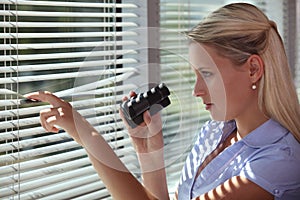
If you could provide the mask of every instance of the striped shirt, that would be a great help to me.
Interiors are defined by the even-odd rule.
[[[243,176],[250,180],[274,195],[275,200],[300,200],[300,145],[290,132],[275,121],[270,119],[245,137],[227,148],[217,156],[200,172],[199,176],[196,177],[197,171],[207,156],[234,131],[236,130],[236,126],[235,121],[224,122],[210,121],[203,126],[183,168],[178,188],[178,200],[184,200],[191,199],[206,193],[215,188],[234,176]]]

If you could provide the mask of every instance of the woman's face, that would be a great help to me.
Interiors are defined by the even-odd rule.
[[[213,47],[203,44],[194,42],[190,44],[189,52],[191,65],[196,75],[196,81],[194,89],[194,96],[201,97],[208,111],[210,111],[212,118],[219,121],[225,121],[235,119],[245,112],[253,99],[253,91],[251,91],[251,82],[249,78],[249,72],[245,66],[247,63],[241,66],[234,65],[229,59],[219,55]]]

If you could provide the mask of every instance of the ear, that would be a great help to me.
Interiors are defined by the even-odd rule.
[[[249,77],[252,83],[255,83],[260,80],[264,73],[264,63],[260,56],[254,54],[249,57],[247,61],[249,73]]]

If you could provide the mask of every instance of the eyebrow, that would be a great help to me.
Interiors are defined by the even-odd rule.
[[[200,68],[195,68],[195,69],[200,71],[203,70],[213,70],[211,68],[207,67],[198,67]]]
[[[203,66],[198,67],[197,65],[190,64],[190,67],[194,70],[200,70],[198,71],[203,70],[212,70],[212,68],[210,67],[201,67]]]

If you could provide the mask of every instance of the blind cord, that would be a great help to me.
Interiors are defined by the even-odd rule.
[[[16,0],[16,21],[16,28],[15,26],[16,32],[16,63],[17,69],[16,74],[17,80],[16,87],[16,91],[19,95],[20,93],[18,77],[19,79],[19,40],[18,33],[19,35],[18,22],[18,0]],[[17,156],[18,162],[18,191],[20,191],[20,154],[20,137],[19,126],[20,122],[19,111],[19,104],[17,104],[17,137],[18,149],[17,147],[18,154],[18,158]],[[18,192],[18,199],[20,199],[20,192]],[[17,96],[17,100],[19,100],[19,96]]]

